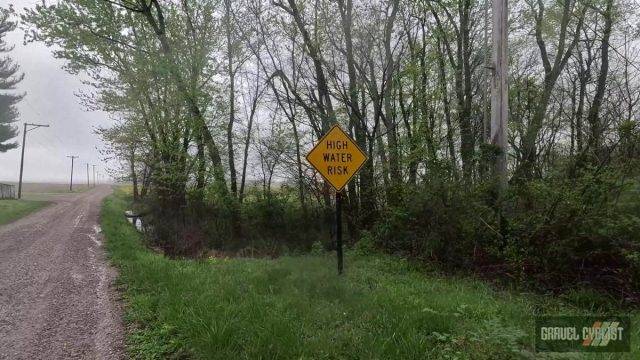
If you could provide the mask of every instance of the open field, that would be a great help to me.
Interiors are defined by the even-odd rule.
[[[149,250],[142,245],[139,234],[127,223],[123,215],[128,203],[126,194],[119,192],[107,199],[102,209],[102,226],[111,260],[120,270],[119,282],[126,302],[125,318],[130,330],[127,343],[129,354],[135,358],[164,358],[169,356],[201,358],[327,359],[346,358],[356,359],[445,358],[503,359],[536,357],[532,348],[533,314],[578,314],[599,313],[602,309],[583,309],[549,297],[498,291],[479,281],[425,274],[408,263],[395,257],[346,252],[346,277],[337,277],[333,255],[321,254],[281,258],[274,260],[242,259],[170,260]],[[606,358],[635,359],[640,355],[639,315],[635,312],[631,354],[613,354]]]
[[[50,203],[51,198],[63,194],[69,194],[69,184],[41,183],[23,183],[23,195],[21,200],[0,200],[0,225],[14,221],[42,208]],[[86,185],[74,185],[74,193],[84,192],[90,189]],[[16,194],[17,192],[17,183],[7,182],[7,184],[16,185]]]
[[[23,183],[23,191],[22,198],[26,200],[39,201],[45,201],[50,200],[52,196],[56,196],[66,194],[70,194],[69,188],[69,184],[53,183]],[[81,193],[90,190],[85,184],[74,185],[73,193]],[[16,185],[16,195],[17,193],[17,183],[13,182],[4,182],[7,184]]]
[[[69,193],[69,183],[23,183],[23,194],[26,196],[32,194],[50,194]],[[89,189],[86,184],[76,184],[74,183],[73,192],[81,192],[86,191]],[[13,182],[6,182],[9,184],[16,185],[16,193],[17,191],[17,183]]]
[[[47,201],[25,200],[0,200],[0,226],[16,220],[40,209],[45,206],[49,204]]]

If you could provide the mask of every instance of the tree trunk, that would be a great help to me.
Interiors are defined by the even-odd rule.
[[[382,95],[384,103],[384,113],[383,120],[386,130],[387,143],[389,155],[388,161],[389,171],[389,186],[391,187],[389,192],[390,196],[388,200],[390,205],[397,205],[400,200],[400,188],[402,181],[400,167],[400,155],[398,145],[396,126],[395,114],[392,107],[394,92],[394,77],[396,68],[395,63],[391,49],[391,36],[399,5],[399,0],[393,0],[391,13],[387,19],[385,26],[385,51],[386,75],[384,91]]]
[[[606,4],[606,8],[603,13],[605,22],[602,36],[601,51],[601,64],[596,87],[596,91],[590,108],[588,114],[587,120],[591,129],[589,139],[589,147],[595,154],[597,160],[601,155],[603,136],[603,128],[599,117],[601,108],[605,93],[607,78],[609,70],[609,49],[610,45],[609,41],[611,33],[613,20],[612,13],[612,8],[613,0],[607,0]]]
[[[253,102],[249,117],[247,128],[247,132],[244,145],[243,160],[241,179],[239,193],[239,202],[242,203],[244,198],[245,191],[246,177],[246,173],[248,161],[249,148],[250,146],[252,128],[257,106],[258,96],[256,91],[256,97]]]
[[[350,122],[354,129],[355,140],[359,147],[364,151],[368,150],[365,127],[366,122],[359,107],[358,86],[353,50],[352,31],[352,0],[338,0],[339,7],[341,15],[341,22],[345,38],[345,47],[347,66],[349,81],[348,88],[349,94],[347,106]],[[375,194],[373,190],[373,172],[371,166],[371,158],[364,165],[359,174],[359,180],[360,190],[358,194],[360,208],[350,210],[358,212],[354,215],[359,218],[360,226],[366,227],[373,222],[373,218],[375,211]],[[354,196],[350,196],[350,199],[357,198]],[[367,153],[371,157],[371,153]]]
[[[205,188],[206,182],[206,168],[205,151],[205,147],[202,138],[202,131],[198,131],[196,135],[197,148],[197,152],[196,156],[197,160],[196,189],[201,190]]]
[[[228,100],[229,106],[229,118],[227,126],[227,138],[228,158],[230,177],[230,184],[231,192],[234,197],[237,197],[237,176],[235,166],[233,135],[233,131],[235,120],[235,71],[233,67],[233,43],[232,34],[231,11],[231,0],[225,0],[225,21],[227,45],[227,71],[229,79],[229,96]]]
[[[298,194],[303,213],[306,217],[307,213],[307,208],[304,193],[304,186],[302,165],[300,144],[300,140],[297,126],[294,119],[292,117],[291,121],[294,137],[296,153],[296,159],[298,183]]]
[[[135,150],[132,146],[130,153],[130,157],[129,161],[130,165],[130,176],[132,181],[133,187],[133,201],[136,202],[140,199],[139,193],[138,180],[135,168]],[[88,171],[88,164],[87,166],[87,173]]]
[[[441,45],[440,38],[437,36],[437,46],[438,50],[436,53],[437,57],[439,81],[440,89],[443,103],[443,107],[446,127],[446,135],[449,155],[454,176],[457,174],[457,164],[454,139],[453,138],[453,129],[451,119],[451,115],[449,99],[446,76],[446,70],[444,58],[444,54],[441,50]]]
[[[195,122],[196,127],[202,129],[203,139],[208,149],[209,156],[212,162],[214,173],[214,177],[219,192],[224,196],[228,195],[228,191],[225,179],[224,170],[218,147],[213,138],[212,134],[208,129],[206,123],[199,106],[193,94],[189,92],[187,87],[181,74],[178,70],[170,44],[166,36],[165,27],[165,22],[161,7],[157,0],[153,0],[150,5],[144,7],[143,13],[147,21],[153,29],[161,45],[161,50],[163,54],[168,60],[170,73],[174,79],[179,92],[183,98],[192,117]],[[154,7],[158,18],[156,21],[151,10],[152,5]]]
[[[458,53],[460,55],[458,63],[462,77],[462,81],[459,94],[460,127],[461,149],[461,157],[463,165],[463,177],[465,181],[470,182],[472,181],[474,169],[475,136],[473,126],[471,121],[472,101],[473,95],[471,81],[471,65],[470,63],[472,54],[470,40],[470,14],[471,0],[459,0],[460,30],[460,39]]]
[[[570,19],[574,18],[573,9],[575,2],[568,0],[563,3],[563,9],[557,50],[552,64],[542,35],[544,26],[544,6],[542,1],[538,3],[538,12],[534,15],[536,23],[535,34],[545,72],[542,94],[534,113],[533,117],[528,125],[521,141],[521,160],[515,170],[514,177],[515,181],[524,181],[532,178],[537,156],[537,149],[536,144],[539,133],[542,128],[551,96],[557,80],[578,42],[583,24],[585,15],[584,8],[577,16],[577,23],[573,31],[573,38],[570,44],[566,45],[568,33],[567,29]]]

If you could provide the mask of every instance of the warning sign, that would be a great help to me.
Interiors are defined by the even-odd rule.
[[[337,191],[341,191],[367,160],[367,156],[357,145],[354,140],[337,125],[334,125],[319,141],[309,153],[306,158],[309,162]]]

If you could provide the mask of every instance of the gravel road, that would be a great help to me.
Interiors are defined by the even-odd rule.
[[[107,185],[84,193],[52,196],[53,205],[13,223],[0,227],[0,359],[120,359],[124,357],[121,313],[113,285],[116,273],[106,262],[99,225],[99,213],[102,199],[112,191]]]

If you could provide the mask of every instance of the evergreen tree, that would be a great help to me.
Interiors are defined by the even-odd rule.
[[[24,94],[14,94],[8,90],[14,90],[16,85],[24,78],[24,74],[18,72],[20,67],[8,56],[0,57],[0,98],[0,153],[17,147],[17,142],[9,143],[7,142],[17,136],[17,128],[12,124],[18,120],[19,114],[16,105],[24,96]],[[10,20],[13,11],[10,7],[9,9],[0,9],[0,53],[9,53],[13,48],[13,46],[8,46],[4,39],[5,35],[16,28],[16,23]]]

